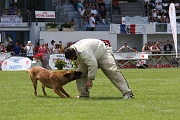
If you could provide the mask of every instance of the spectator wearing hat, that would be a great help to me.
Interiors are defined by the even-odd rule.
[[[54,47],[55,41],[53,40],[51,40],[51,43],[49,47],[50,54],[53,54],[53,50],[55,46]]]
[[[124,42],[124,46],[123,46],[116,52],[121,52],[119,51],[124,52],[129,52],[133,51],[134,52],[138,52],[138,51],[132,48],[127,45],[127,42]]]
[[[27,45],[24,47],[24,50],[26,50],[26,56],[32,60],[33,60],[33,56],[35,49],[36,48],[32,45],[31,41],[28,41]]]

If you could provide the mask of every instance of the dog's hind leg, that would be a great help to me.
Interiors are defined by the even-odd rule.
[[[62,88],[64,87],[59,88],[60,91],[65,95],[67,96],[65,97],[70,97],[70,95]]]
[[[36,91],[37,87],[37,81],[35,77],[34,79],[34,77],[31,73],[30,76],[34,89],[34,95],[37,96],[37,89]]]
[[[61,98],[65,98],[65,96],[60,92],[58,88],[53,88],[54,92],[60,96]]]
[[[42,90],[45,96],[47,97],[47,95],[45,91],[45,87],[46,86],[42,85]]]

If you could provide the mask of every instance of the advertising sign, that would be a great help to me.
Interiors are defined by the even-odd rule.
[[[50,55],[49,64],[50,67],[54,70],[58,69],[55,67],[55,63],[57,59],[64,60],[64,61],[68,63],[67,64],[64,68],[63,66],[63,69],[74,69],[70,61],[66,59],[64,54],[52,54],[54,55]]]
[[[55,18],[55,11],[35,11],[35,17],[38,18]]]
[[[130,52],[128,53],[113,53],[115,58],[115,60],[143,60],[148,59],[148,54],[147,53],[143,53],[142,51],[142,53]]]
[[[11,71],[22,70],[26,70],[30,68],[31,64],[31,60],[29,58],[23,57],[11,57],[3,61],[2,66],[3,67],[1,67],[3,71]]]
[[[0,26],[8,26],[6,27],[11,26],[22,26],[22,16],[14,15],[5,15],[1,16],[1,21]]]

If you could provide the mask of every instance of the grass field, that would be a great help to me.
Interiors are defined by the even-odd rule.
[[[23,71],[15,71],[17,72],[9,71],[0,71],[0,120],[180,120],[180,114],[180,73],[178,68],[170,68],[166,69],[121,69],[121,71],[124,75],[129,83],[130,87],[135,95],[135,98],[130,100],[124,100],[121,93],[111,83],[104,75],[99,69],[97,77],[91,90],[91,97],[86,99],[68,98],[63,99],[58,97],[51,89],[46,89],[48,97],[44,97],[43,93],[41,89],[41,85],[42,84],[38,83],[38,95],[37,97],[33,95],[33,88],[30,80],[28,74]],[[78,95],[76,88],[75,80],[74,81],[64,86],[65,90],[73,97]]]

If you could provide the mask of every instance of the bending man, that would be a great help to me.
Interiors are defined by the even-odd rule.
[[[133,97],[133,94],[131,89],[130,89],[126,80],[122,74],[118,69],[113,56],[112,53],[112,49],[109,47],[105,46],[105,44],[103,41],[96,39],[88,38],[90,39],[83,39],[77,42],[69,47],[65,50],[65,56],[67,59],[74,60],[78,63],[78,70],[83,72],[82,76],[81,78],[76,80],[77,88],[79,92],[79,96],[77,97],[89,97],[89,89],[92,87],[93,83],[92,81],[95,79],[97,73],[98,67],[101,68],[101,69],[103,72],[111,81],[122,93],[124,97],[124,99],[129,99]]]

